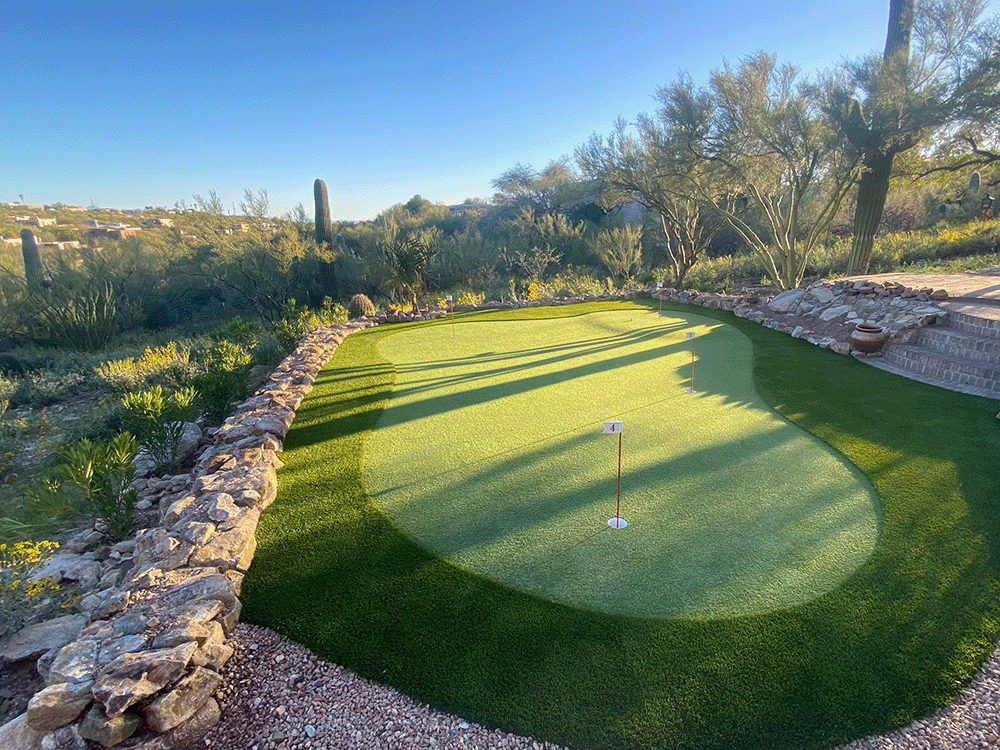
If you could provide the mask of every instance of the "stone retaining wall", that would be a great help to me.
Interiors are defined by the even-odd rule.
[[[260,514],[275,498],[282,442],[298,408],[321,368],[348,334],[378,324],[370,317],[315,332],[275,369],[266,383],[212,434],[190,474],[145,480],[138,505],[153,525],[107,550],[103,562],[83,553],[98,543],[102,534],[88,530],[71,539],[48,570],[92,590],[80,603],[84,614],[58,618],[17,634],[0,655],[7,661],[36,657],[47,686],[33,696],[24,715],[6,725],[0,743],[7,750],[29,747],[85,749],[87,739],[109,747],[124,743],[149,750],[187,746],[220,719],[219,706],[212,696],[221,681],[220,670],[234,651],[225,641],[239,622],[241,582],[255,552],[255,533]]]

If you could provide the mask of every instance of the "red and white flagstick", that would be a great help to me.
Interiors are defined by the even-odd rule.
[[[452,329],[452,337],[456,337],[455,330],[455,326],[454,305],[452,302],[452,295],[448,294],[446,297],[446,302],[448,302],[451,309]]]
[[[612,421],[610,422],[604,422],[603,434],[612,434],[617,433],[619,438],[618,445],[618,471],[616,501],[616,516],[608,520],[608,525],[614,528],[625,528],[628,524],[620,515],[621,462],[623,422],[619,421]]]
[[[695,353],[695,342],[696,334],[692,331],[686,332],[686,338],[691,339],[692,347],[691,369],[690,382],[690,386],[687,390],[687,393],[693,394],[698,392],[694,388],[694,375]]]

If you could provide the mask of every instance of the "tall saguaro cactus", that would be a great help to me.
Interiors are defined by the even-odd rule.
[[[321,245],[325,243],[331,246],[333,241],[331,220],[327,189],[325,182],[321,179],[316,179],[314,183],[315,213],[315,224],[316,242]]]
[[[315,231],[316,243],[321,247],[325,245],[328,249],[334,249],[335,240],[333,236],[327,189],[325,183],[322,179],[317,178],[314,183],[315,213]],[[321,277],[324,288],[336,299],[339,295],[339,283],[336,268],[336,259],[321,263]]]
[[[37,242],[33,232],[27,228],[23,228],[20,233],[24,265],[25,277],[29,289],[37,289],[42,286],[44,271]]]

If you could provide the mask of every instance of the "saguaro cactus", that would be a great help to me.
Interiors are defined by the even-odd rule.
[[[42,286],[44,271],[36,239],[32,231],[27,228],[23,228],[20,233],[25,274],[25,278],[29,288],[37,289]]]
[[[316,179],[314,185],[315,211],[315,226],[316,240],[317,244],[332,244],[332,224],[331,220],[327,189],[325,183],[322,179]]]
[[[335,242],[333,235],[327,190],[324,180],[316,178],[314,185],[315,211],[315,234],[317,245],[325,245],[332,250]],[[325,291],[335,298],[339,297],[339,284],[336,267],[336,260],[323,262],[320,267],[320,274],[321,282]]]

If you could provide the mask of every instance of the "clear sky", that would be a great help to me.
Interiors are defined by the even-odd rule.
[[[539,168],[571,151],[595,132],[608,133],[615,118],[654,110],[654,91],[686,69],[701,84],[709,70],[762,48],[811,72],[883,47],[889,0],[764,0],[752,3],[731,0],[600,2],[585,0],[387,2],[157,1],[51,0],[16,4],[5,10],[0,40],[0,201],[53,202],[123,208],[170,205],[214,189],[232,211],[246,188],[268,190],[272,214],[280,215],[301,202],[311,216],[313,179],[326,180],[334,219],[365,219],[418,193],[433,202],[456,203],[471,197],[491,198],[490,181],[518,162]]]

